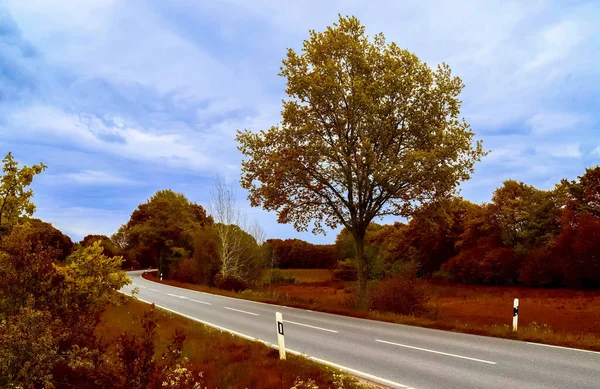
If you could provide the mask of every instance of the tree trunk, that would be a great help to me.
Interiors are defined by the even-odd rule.
[[[368,265],[366,256],[364,250],[364,246],[365,234],[358,233],[354,234],[355,244],[355,251],[358,275],[358,282],[359,286],[358,293],[358,308],[365,308],[367,304],[367,294],[368,272]]]

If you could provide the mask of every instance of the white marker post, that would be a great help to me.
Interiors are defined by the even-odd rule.
[[[160,279],[162,282],[163,278],[163,273],[160,273]]]
[[[518,327],[518,314],[519,302],[518,298],[515,298],[514,300],[513,315],[513,331],[516,332]]]
[[[284,330],[282,314],[280,312],[276,312],[276,321],[277,337],[279,349],[280,360],[285,360],[286,358],[285,346],[284,335]]]

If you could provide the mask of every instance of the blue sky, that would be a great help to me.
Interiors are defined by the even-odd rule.
[[[381,32],[431,65],[446,61],[465,83],[462,114],[491,154],[478,164],[473,178],[462,185],[462,196],[476,202],[488,201],[494,189],[510,177],[547,190],[564,177],[573,179],[600,160],[600,1],[588,1],[369,1],[195,1],[128,1],[98,0],[83,2],[40,0],[0,0],[0,152],[12,151],[17,160],[30,165],[42,161],[50,167],[34,184],[37,215],[78,240],[88,233],[111,234],[128,219],[132,211],[159,189],[170,188],[185,193],[190,199],[205,205],[216,171],[237,188],[239,205],[264,226],[268,237],[297,237],[315,242],[332,242],[336,235],[314,236],[310,232],[298,233],[291,226],[277,224],[275,215],[250,206],[238,184],[241,156],[233,139],[237,129],[261,130],[278,123],[285,81],[276,75],[288,47],[299,48],[311,29],[320,30],[336,21],[338,13],[358,16],[370,35]]]

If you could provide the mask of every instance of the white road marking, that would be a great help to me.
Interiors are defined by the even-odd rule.
[[[224,309],[226,309],[243,313],[251,315],[258,316],[259,314],[246,311],[241,310],[228,307],[224,307]]]
[[[406,385],[367,373],[357,370],[325,360],[310,356],[291,349],[285,349],[290,353],[301,356],[315,361],[356,375],[360,377],[401,389],[416,389]],[[149,304],[153,304],[157,307],[211,327],[226,332],[239,336],[248,340],[260,342],[269,347],[277,349],[278,346],[244,334],[216,325],[176,311],[153,303],[142,299],[136,298],[138,300]],[[118,291],[124,294],[124,292]]]
[[[147,289],[147,287],[145,286],[140,285],[136,284],[132,284],[136,287],[143,288],[143,289]]]
[[[152,288],[148,288],[150,291],[159,292],[158,290]]]
[[[526,342],[526,343],[539,346],[549,347],[563,349],[567,350],[583,352],[596,354],[600,354],[600,352],[589,350],[579,349],[567,347],[552,345],[539,343],[531,342]]]
[[[295,322],[287,320],[284,320],[284,323],[288,323],[301,326],[307,327],[324,331],[326,331],[334,333],[338,333],[338,331],[324,328],[314,326],[300,323]]]
[[[187,297],[173,294],[169,293],[166,294],[173,297],[175,297],[185,299],[187,299]]]
[[[411,346],[392,342],[377,339],[376,342],[384,343],[397,346],[428,352],[459,358],[489,364],[496,365],[496,362],[478,359],[459,355],[442,352],[428,349]]]
[[[203,304],[208,305],[213,305],[210,303],[202,301],[189,298],[190,301],[192,301]]]

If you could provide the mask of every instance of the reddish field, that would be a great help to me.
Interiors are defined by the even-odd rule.
[[[465,324],[490,326],[495,325],[512,325],[512,310],[514,298],[519,298],[519,325],[525,326],[531,324],[546,325],[553,329],[574,333],[600,335],[600,291],[580,291],[561,289],[542,289],[518,287],[494,287],[445,283],[430,281],[432,297],[429,305],[433,314],[440,320],[455,320]],[[295,300],[303,300],[309,303],[325,307],[343,308],[348,306],[351,300],[354,283],[342,282],[328,282],[324,283],[275,285],[267,289],[286,295]]]

